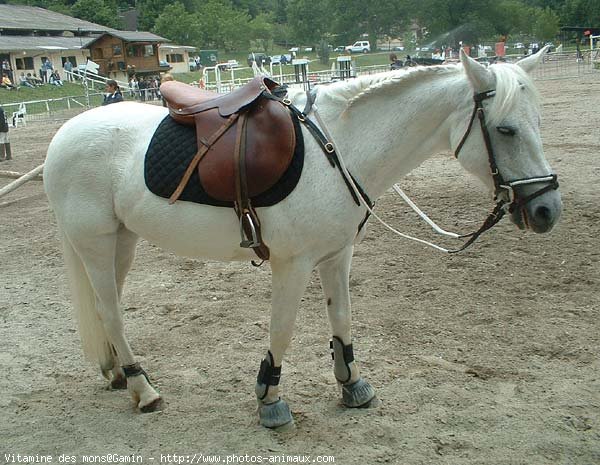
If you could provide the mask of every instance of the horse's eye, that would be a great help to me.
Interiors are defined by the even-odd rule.
[[[509,136],[513,136],[516,134],[516,130],[514,128],[507,126],[498,126],[497,129],[501,134]]]

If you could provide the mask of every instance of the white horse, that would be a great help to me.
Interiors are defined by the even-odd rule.
[[[125,280],[140,236],[177,255],[227,261],[254,259],[253,250],[239,248],[239,222],[232,209],[179,201],[172,205],[148,191],[144,181],[144,155],[155,130],[166,115],[165,108],[126,102],[90,110],[65,123],[50,143],[44,172],[45,188],[60,229],[84,351],[116,386],[125,384],[141,412],[157,409],[162,400],[135,359],[124,331],[119,305]],[[549,231],[560,217],[561,203],[558,187],[539,189],[552,173],[542,151],[538,95],[528,75],[545,51],[514,64],[484,66],[462,54],[460,64],[415,68],[362,77],[316,89],[317,112],[335,141],[347,167],[372,200],[378,198],[400,178],[437,152],[459,148],[458,162],[501,196],[490,172],[490,151],[504,181],[503,194],[522,200],[511,204],[511,220],[520,227],[540,233]],[[273,291],[269,349],[261,365],[256,387],[261,424],[273,428],[293,421],[278,385],[281,365],[291,339],[299,302],[315,266],[320,273],[333,338],[334,374],[341,387],[344,404],[350,407],[366,406],[375,396],[373,388],[361,378],[352,350],[349,274],[358,225],[365,219],[365,207],[356,205],[338,170],[333,168],[314,139],[304,127],[305,162],[299,183],[288,197],[274,206],[258,209],[264,242],[270,247]],[[307,96],[300,92],[290,92],[291,101],[301,109]],[[480,113],[486,116],[485,124],[470,120]],[[473,109],[473,95],[479,95],[479,108]]]

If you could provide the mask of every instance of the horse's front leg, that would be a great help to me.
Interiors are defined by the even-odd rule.
[[[327,305],[327,310],[332,332],[331,348],[334,361],[334,374],[341,388],[343,404],[348,407],[368,407],[375,397],[375,391],[371,385],[361,378],[359,368],[354,358],[352,345],[351,330],[351,307],[349,289],[349,276],[353,250],[353,246],[348,246],[333,257],[319,265],[319,271]]]
[[[272,310],[270,328],[270,348],[262,362],[259,371],[255,390],[259,406],[260,423],[266,427],[275,428],[288,424],[292,424],[293,420],[288,404],[280,398],[280,389],[279,384],[282,360],[292,338],[295,321],[299,304],[308,282],[313,268],[313,264],[300,260],[280,262],[272,259],[271,263],[273,276],[272,281]]]

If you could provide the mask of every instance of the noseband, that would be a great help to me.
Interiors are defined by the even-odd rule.
[[[518,179],[510,181],[505,180],[499,171],[491,142],[491,138],[485,120],[485,115],[483,105],[483,101],[496,95],[495,89],[474,95],[474,107],[468,127],[455,151],[456,159],[471,132],[476,115],[479,120],[488,156],[488,161],[494,185],[494,200],[496,204],[494,209],[486,219],[480,229],[472,233],[460,237],[471,237],[462,247],[450,252],[460,252],[470,245],[483,233],[500,221],[506,212],[512,213],[522,208],[531,200],[551,190],[556,190],[559,186],[556,174]],[[547,185],[525,197],[518,196],[513,188],[535,183],[543,183]]]

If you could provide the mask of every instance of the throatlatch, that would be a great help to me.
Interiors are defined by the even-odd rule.
[[[274,359],[272,354],[269,350],[267,353],[267,358],[262,360],[257,378],[257,382],[255,390],[258,399],[261,400],[265,399],[268,393],[269,386],[276,386],[279,384],[281,373],[281,366],[277,367],[274,366]]]
[[[334,375],[339,383],[345,384],[349,382],[351,378],[351,367],[348,365],[354,361],[353,349],[352,344],[346,345],[343,342],[339,337],[333,336],[330,342],[331,355],[334,362]]]

